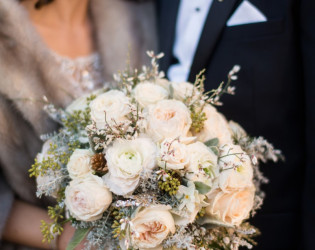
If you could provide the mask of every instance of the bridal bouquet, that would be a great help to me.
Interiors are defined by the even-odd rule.
[[[86,249],[236,249],[240,246],[251,248],[255,243],[252,238],[260,232],[247,221],[261,205],[264,195],[259,185],[266,180],[258,169],[258,161],[278,160],[282,153],[261,137],[251,138],[240,125],[232,121],[228,122],[224,116],[216,110],[215,106],[220,104],[220,98],[223,93],[233,94],[235,89],[231,85],[240,67],[235,66],[228,75],[227,82],[205,94],[202,73],[197,76],[194,84],[185,82],[177,83],[166,80],[158,69],[157,60],[161,57],[148,51],[152,65],[138,70],[128,69],[114,76],[116,89],[108,90],[101,90],[76,100],[64,110],[48,104],[45,110],[62,125],[59,132],[45,137],[46,141],[41,152],[30,170],[31,176],[36,176],[38,187],[37,194],[55,197],[58,203],[53,207],[48,207],[48,214],[54,222],[50,223],[43,222],[41,227],[45,240],[49,241],[62,232],[62,224],[70,221],[76,232],[67,249],[73,249],[86,237]]]

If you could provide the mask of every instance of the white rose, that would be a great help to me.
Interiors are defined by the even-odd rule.
[[[214,138],[218,138],[219,140],[219,145],[223,145],[227,143],[232,143],[232,138],[231,133],[228,122],[227,121],[224,116],[220,113],[212,106],[208,104],[204,107],[203,111],[205,112],[207,120],[206,121],[205,120],[204,127],[200,133],[196,134],[197,137],[199,141],[205,142]]]
[[[212,180],[218,173],[218,169],[217,165],[218,157],[204,144],[200,142],[196,142],[187,146],[187,150],[189,153],[189,164],[187,167],[187,172],[186,176],[189,180],[196,181],[204,182],[206,184],[210,186],[212,185]]]
[[[220,148],[220,156],[219,165],[221,173],[218,178],[218,184],[220,188],[224,191],[227,189],[234,188],[240,189],[246,187],[251,186],[253,182],[253,170],[250,158],[238,145],[226,144]]]
[[[157,79],[156,79],[155,83],[160,86],[162,87],[169,92],[170,88],[170,86],[171,82],[168,80],[164,78],[159,78]]]
[[[100,95],[90,103],[91,113],[91,119],[95,122],[98,129],[105,129],[106,123],[113,124],[113,120],[117,122],[117,123],[122,122],[127,120],[126,115],[131,112],[129,99],[123,92],[116,90],[112,90]]]
[[[145,208],[141,211],[135,215],[136,216],[132,219],[131,236],[132,246],[136,247],[140,249],[160,249],[163,241],[171,232],[171,234],[175,233],[175,225],[174,220],[170,212],[169,213],[170,207],[168,206],[158,205]]]
[[[136,188],[139,182],[140,174],[144,171],[152,170],[156,166],[157,149],[156,145],[151,139],[147,138],[138,138],[134,140],[118,140],[107,150],[106,154],[106,158],[109,172],[103,177],[105,182],[108,186],[112,192],[118,195],[126,195],[133,192]]]
[[[70,182],[65,191],[65,202],[66,206],[69,210],[72,216],[79,220],[84,221],[93,221],[97,220],[101,218],[103,213],[110,205],[112,201],[112,194],[105,185],[100,177],[91,174],[82,179],[76,179]]]
[[[67,165],[67,169],[69,173],[69,176],[73,179],[77,178],[81,178],[90,173],[91,171],[91,158],[93,154],[90,150],[84,149],[76,149],[70,157],[69,161]]]
[[[171,84],[174,90],[174,94],[173,95],[174,99],[181,100],[179,101],[184,101],[186,97],[191,97],[193,93],[196,94],[198,94],[199,93],[192,83],[186,82],[172,82]]]
[[[180,139],[172,139],[168,138],[163,141],[160,146],[160,152],[158,160],[158,164],[161,168],[165,168],[172,170],[184,169],[185,167],[189,162],[189,155],[187,149],[187,145],[183,144]]]
[[[93,93],[86,94],[76,99],[68,106],[67,107],[65,111],[69,113],[73,113],[75,111],[80,110],[84,110],[88,107],[88,103],[87,98],[91,97],[91,95],[97,95],[101,94],[104,90],[105,89],[99,89],[92,92]]]
[[[82,96],[76,99],[68,106],[67,107],[65,111],[69,113],[74,113],[72,112],[80,110],[84,110],[88,107],[87,98],[91,95],[86,95]]]
[[[206,216],[208,216],[216,221],[223,222],[223,224],[236,225],[240,225],[244,219],[248,218],[251,210],[252,210],[254,204],[255,190],[254,186],[253,186],[238,190],[232,190],[228,193],[223,192],[222,190],[218,189],[213,190],[208,197],[207,201],[209,205],[206,209]]]
[[[188,109],[182,102],[174,100],[162,100],[155,105],[149,106],[147,112],[147,120],[148,124],[147,133],[156,141],[161,141],[166,138],[186,137],[190,128],[192,122],[190,117],[190,113]]]
[[[169,93],[166,89],[156,84],[148,82],[138,84],[133,91],[133,95],[138,103],[143,108],[149,105],[156,104],[157,102],[168,98]]]

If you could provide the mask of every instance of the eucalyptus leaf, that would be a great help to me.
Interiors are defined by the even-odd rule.
[[[219,156],[219,152],[218,147],[214,146],[211,146],[210,148],[213,153],[217,156]]]
[[[209,229],[217,227],[233,227],[233,225],[226,223],[223,222],[219,220],[214,217],[213,217],[206,215],[197,220],[198,221],[196,222],[204,227]]]
[[[200,194],[207,194],[211,189],[211,187],[201,182],[195,181],[197,182],[194,182],[196,189],[198,190]]]
[[[87,234],[90,230],[90,228],[83,228],[81,229],[77,229],[74,234],[72,238],[67,246],[66,250],[74,250],[76,246],[77,246],[83,241]]]
[[[218,138],[213,138],[213,139],[206,141],[204,144],[209,147],[218,146],[219,142]]]

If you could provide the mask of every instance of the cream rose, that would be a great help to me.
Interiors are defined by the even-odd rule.
[[[230,192],[226,193],[219,189],[213,190],[208,196],[207,202],[209,205],[206,209],[206,215],[213,219],[224,223],[222,224],[236,225],[240,225],[244,219],[248,218],[251,210],[252,210],[254,203],[255,190],[254,186],[253,186],[242,189],[236,190],[231,190]]]
[[[186,178],[193,181],[199,181],[204,183],[210,186],[212,185],[212,181],[218,174],[218,168],[217,164],[218,158],[204,143],[198,142],[193,143],[187,146],[187,152],[189,152],[189,163],[187,167],[187,171]]]
[[[118,195],[126,195],[133,192],[136,188],[139,182],[140,175],[143,171],[147,171],[153,169],[156,165],[157,152],[157,148],[155,144],[151,139],[147,138],[138,138],[134,140],[118,140],[107,150],[106,154],[106,158],[109,172],[103,177],[105,182],[112,192]]]
[[[103,88],[93,91],[92,93],[86,94],[74,100],[71,104],[67,106],[66,111],[66,112],[71,113],[78,110],[85,110],[88,106],[88,101],[87,99],[93,95],[98,95],[104,92],[104,88]]]
[[[156,104],[157,102],[168,98],[169,93],[166,89],[156,84],[148,82],[138,84],[133,91],[133,95],[138,103],[143,108],[149,105]]]
[[[162,168],[173,170],[183,169],[188,165],[189,161],[189,155],[187,149],[187,145],[181,142],[181,139],[172,139],[168,138],[163,141],[160,146],[160,149],[158,161],[158,165]]]
[[[246,187],[251,186],[253,182],[253,170],[250,158],[238,145],[226,144],[220,148],[220,154],[219,165],[221,173],[218,178],[218,184],[220,188],[224,191],[228,189],[235,188],[239,189]]]
[[[131,112],[129,99],[123,92],[116,90],[112,90],[100,95],[90,103],[91,113],[91,119],[95,122],[98,129],[105,129],[106,123],[113,124],[113,120],[118,123],[118,122],[122,122],[127,120],[126,115]]]
[[[112,201],[112,194],[105,185],[100,177],[91,174],[82,179],[76,179],[70,182],[65,191],[65,202],[66,206],[69,210],[71,215],[77,219],[83,221],[93,221],[97,220],[101,218],[104,211],[108,208]]]
[[[205,121],[203,130],[199,133],[195,135],[197,136],[199,141],[205,142],[214,138],[218,138],[219,140],[219,145],[223,145],[227,143],[232,143],[232,140],[231,131],[228,123],[224,116],[220,113],[212,106],[208,104],[204,107],[203,111],[205,112],[207,120]]]
[[[69,161],[67,165],[67,169],[69,173],[69,176],[73,179],[77,178],[81,178],[90,173],[91,171],[91,165],[90,161],[93,154],[90,150],[84,149],[76,149],[70,157]]]
[[[192,83],[186,82],[172,82],[171,84],[174,90],[174,94],[173,95],[174,99],[181,100],[179,101],[184,101],[186,97],[191,97],[194,91],[194,94],[198,94],[199,93]]]
[[[162,100],[155,105],[149,106],[147,110],[147,133],[156,141],[161,141],[167,138],[186,137],[190,128],[192,122],[190,117],[190,113],[188,109],[182,102],[174,100]]]
[[[135,215],[131,222],[132,223],[131,232],[131,236],[132,246],[141,249],[160,249],[163,240],[171,233],[171,234],[175,233],[175,225],[173,217],[169,211],[171,207],[160,205],[152,206],[144,209]]]

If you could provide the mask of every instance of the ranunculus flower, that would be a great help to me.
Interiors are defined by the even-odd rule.
[[[103,213],[110,205],[112,201],[112,194],[105,185],[103,181],[100,177],[91,174],[81,179],[76,179],[70,182],[65,191],[65,202],[66,206],[69,210],[71,215],[77,219],[83,221],[93,221],[97,220],[101,218]]]
[[[207,202],[210,205],[206,207],[206,215],[213,219],[223,223],[223,224],[236,225],[240,225],[244,219],[248,218],[251,210],[252,210],[254,203],[255,190],[254,185],[243,189],[231,190],[227,193],[218,188],[212,191],[208,196]]]
[[[218,184],[220,188],[224,191],[227,189],[236,188],[238,189],[246,187],[251,186],[253,182],[253,170],[250,158],[238,145],[226,144],[220,148],[221,153],[220,154],[219,165],[221,172],[218,178]]]
[[[189,163],[187,167],[187,171],[186,178],[193,181],[199,181],[204,183],[207,185],[211,186],[214,178],[218,173],[218,169],[217,165],[218,157],[203,143],[199,142],[195,142],[187,146],[187,152],[189,152]]]
[[[175,225],[174,220],[170,212],[170,206],[158,205],[145,208],[141,211],[135,215],[131,222],[132,223],[131,232],[131,236],[132,246],[136,247],[140,249],[159,249],[163,240],[171,233],[171,234],[175,233]]]
[[[156,104],[148,107],[147,112],[147,120],[148,124],[147,133],[156,141],[161,141],[167,138],[186,137],[190,128],[191,124],[190,112],[186,106],[182,102],[175,100],[162,100]]]
[[[139,138],[132,140],[117,140],[106,152],[106,158],[109,172],[103,177],[105,182],[112,192],[118,195],[126,195],[133,192],[136,188],[139,182],[140,175],[143,171],[147,171],[152,169],[156,166],[157,149],[156,145],[151,139],[147,138]]]
[[[157,102],[168,98],[169,93],[166,89],[156,84],[148,82],[138,84],[133,91],[133,95],[138,103],[143,108],[149,105],[156,104]]]
[[[127,120],[126,116],[131,112],[129,99],[123,92],[116,90],[111,90],[100,95],[90,103],[91,113],[91,119],[95,122],[98,129],[104,129],[106,125],[106,122],[111,125],[114,119],[117,123],[122,122]]]
[[[212,106],[208,104],[204,107],[203,111],[205,112],[207,120],[204,123],[204,127],[201,131],[201,132],[195,135],[198,139],[200,141],[205,142],[214,138],[218,138],[219,140],[219,145],[223,145],[227,143],[232,143],[231,131],[228,123],[224,116],[220,113]]]
[[[87,149],[76,149],[70,157],[69,161],[67,165],[67,169],[69,173],[69,176],[73,179],[77,178],[81,178],[90,173],[91,171],[91,165],[90,161],[93,154],[94,153]]]
[[[189,155],[187,149],[187,145],[183,144],[180,138],[174,139],[169,138],[164,140],[163,141],[160,146],[160,149],[158,161],[158,165],[162,168],[166,168],[172,170],[184,169],[187,164],[188,166],[189,160]]]

